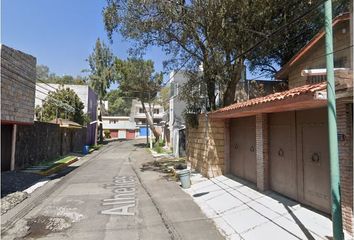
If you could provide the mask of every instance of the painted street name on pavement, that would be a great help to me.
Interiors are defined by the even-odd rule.
[[[104,199],[102,205],[105,206],[111,206],[112,208],[105,210],[101,211],[101,214],[112,215],[130,216],[134,215],[134,209],[131,211],[128,210],[135,207],[136,203],[136,191],[135,184],[136,182],[133,176],[117,176],[112,179],[114,179],[112,184],[105,185],[105,188],[111,189],[114,194],[110,199]]]

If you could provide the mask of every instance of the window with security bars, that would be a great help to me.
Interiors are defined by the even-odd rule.
[[[318,75],[314,76],[308,76],[306,82],[308,84],[313,84],[322,82],[326,81],[326,75]]]

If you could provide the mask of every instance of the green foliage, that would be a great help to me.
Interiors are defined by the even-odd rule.
[[[77,95],[72,89],[68,88],[61,88],[49,93],[44,102],[42,108],[36,107],[36,113],[40,118],[41,121],[50,121],[57,118],[55,117],[66,119],[73,121],[82,125],[86,124],[89,120],[87,116],[83,113],[84,105],[80,99]],[[68,105],[74,108],[74,112],[69,112],[67,106]],[[66,106],[62,103],[68,104]]]
[[[187,126],[190,127],[194,128],[198,128],[199,124],[198,118],[198,114],[194,113],[185,113],[184,116],[186,123]]]
[[[151,105],[155,102],[162,83],[163,77],[162,73],[155,73],[153,61],[134,58],[129,58],[126,60],[122,60],[117,58],[115,61],[115,70],[117,77],[117,81],[119,85],[120,91],[124,92],[127,97],[133,98],[137,98],[142,103],[142,107],[144,111],[151,130],[154,135],[156,140],[159,140],[160,134],[154,126],[153,121],[153,113],[146,110],[146,104]],[[149,107],[150,110],[154,108]]]
[[[109,89],[111,83],[114,82],[114,70],[113,66],[114,62],[114,57],[112,52],[110,48],[103,42],[98,38],[96,42],[94,50],[88,58],[87,62],[88,61],[90,68],[88,71],[90,72],[89,79],[89,83],[90,85],[98,95],[100,100],[104,99],[107,93],[107,89]]]
[[[153,61],[134,58],[128,58],[127,60],[115,59],[115,70],[117,74],[117,80],[120,87],[120,91],[124,92],[128,96],[137,98],[142,102],[148,103],[155,99],[159,90],[160,90],[163,78],[162,73],[155,73]]]
[[[106,129],[104,131],[105,138],[111,138],[110,131]]]
[[[170,91],[170,87],[168,86],[163,87],[160,91],[160,96],[157,102],[163,107],[164,111],[168,111],[169,109],[169,105]]]
[[[132,100],[131,98],[125,98],[123,92],[119,89],[115,89],[117,90],[112,90],[109,92],[108,93],[105,99],[106,100],[108,100],[109,106],[108,114],[111,115],[121,115],[125,116],[130,115]]]
[[[271,37],[268,37],[273,31],[299,17],[321,0],[306,1],[292,0],[287,1],[273,0],[256,0],[252,1],[242,0],[217,1],[213,0],[175,1],[118,0],[117,0],[109,0],[103,12],[105,28],[110,38],[115,31],[119,31],[124,37],[136,41],[136,48],[131,51],[140,55],[148,46],[160,46],[171,58],[165,62],[166,71],[182,67],[191,74],[186,97],[192,88],[198,88],[201,82],[206,86],[204,94],[207,98],[207,104],[212,109],[216,109],[215,85],[219,86],[220,94],[224,106],[231,104],[235,101],[236,84],[242,78],[245,63],[254,71],[260,71],[272,77],[277,70],[274,66],[284,64],[313,37],[323,24],[322,17],[322,9],[318,8],[313,12],[296,23],[283,29]],[[334,0],[335,15],[347,8],[349,0]],[[189,98],[191,104],[201,104],[197,98]],[[199,64],[203,63],[203,77],[198,72]],[[246,51],[260,42],[259,47]],[[247,51],[247,54],[239,55]]]
[[[66,84],[81,85],[85,84],[86,80],[84,77],[80,76],[72,77],[74,76],[66,75],[62,76],[58,76],[54,73],[51,73],[48,66],[42,65],[37,65],[36,68],[36,74],[37,82],[53,83],[58,84]]]

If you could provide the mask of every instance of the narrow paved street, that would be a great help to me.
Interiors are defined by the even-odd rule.
[[[13,239],[17,238],[34,239],[132,239],[222,239],[214,224],[204,216],[197,205],[193,202],[192,198],[182,191],[176,182],[170,182],[163,178],[158,172],[150,171],[142,171],[140,167],[143,162],[152,161],[151,155],[135,141],[113,142],[105,146],[98,155],[64,177],[54,186],[56,190],[45,199],[3,235],[3,239]]]

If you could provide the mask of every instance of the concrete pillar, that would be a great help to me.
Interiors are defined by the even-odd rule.
[[[230,172],[230,121],[229,119],[225,119],[224,125],[225,123],[224,138],[224,170],[225,174],[229,174]]]
[[[17,124],[14,124],[13,127],[12,136],[11,153],[11,157],[10,170],[13,171],[15,170],[15,160],[16,144],[17,127]]]
[[[257,172],[257,188],[262,191],[268,190],[269,186],[269,164],[268,141],[268,118],[267,114],[257,114],[256,117],[256,150]]]

